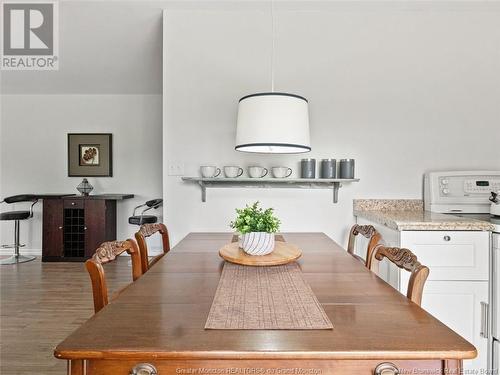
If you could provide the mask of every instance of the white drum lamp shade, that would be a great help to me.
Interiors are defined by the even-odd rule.
[[[310,151],[308,100],[298,95],[284,93],[272,92],[270,93],[259,93],[246,96],[239,101],[235,150],[244,152],[263,153],[301,153]]]

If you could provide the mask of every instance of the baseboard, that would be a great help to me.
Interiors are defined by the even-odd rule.
[[[22,248],[21,246],[20,250],[20,254],[29,255],[41,256],[42,254],[42,250],[40,249],[34,249]],[[14,249],[12,248],[0,248],[0,256],[9,256],[14,254]]]

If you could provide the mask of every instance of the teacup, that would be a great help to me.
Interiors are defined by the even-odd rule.
[[[214,178],[220,175],[221,171],[219,167],[218,169],[216,166],[201,166],[200,168],[200,172],[203,178]]]
[[[248,167],[248,173],[251,178],[260,178],[265,177],[268,173],[268,169],[263,167],[257,166],[252,166]]]
[[[292,169],[288,167],[272,167],[272,173],[273,177],[278,178],[285,178],[289,177],[292,173]]]
[[[225,177],[230,178],[235,178],[239,177],[243,174],[243,170],[241,167],[235,166],[224,166],[224,173]]]

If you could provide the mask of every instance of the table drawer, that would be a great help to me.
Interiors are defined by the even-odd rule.
[[[76,208],[83,209],[84,207],[84,200],[82,199],[63,199],[64,203],[63,204],[64,208]]]
[[[274,360],[202,360],[190,361],[168,360],[156,361],[92,360],[87,362],[86,375],[131,375],[142,363],[144,369],[153,366],[157,375],[188,374],[250,374],[254,375],[295,374],[320,375],[332,374],[353,375],[375,375],[375,370],[379,364],[390,363],[395,365],[401,374],[433,374],[456,373],[456,367],[443,368],[447,364],[457,365],[457,361],[448,362],[439,360],[416,360],[412,361],[396,360]],[[149,374],[146,371],[138,374]],[[383,374],[390,375],[390,371]]]
[[[400,239],[401,247],[409,248],[418,258],[421,263],[429,267],[430,271],[429,280],[474,280],[481,281],[488,280],[490,237],[490,232],[466,231],[402,231]]]

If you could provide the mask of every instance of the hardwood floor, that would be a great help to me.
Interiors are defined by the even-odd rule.
[[[66,363],[53,357],[53,348],[93,314],[93,306],[90,280],[83,263],[42,263],[38,257],[35,261],[14,266],[0,266],[0,374],[5,375],[61,374],[66,374]],[[131,269],[128,257],[122,257],[115,262],[106,266],[106,275],[111,295],[116,290],[131,282]]]

